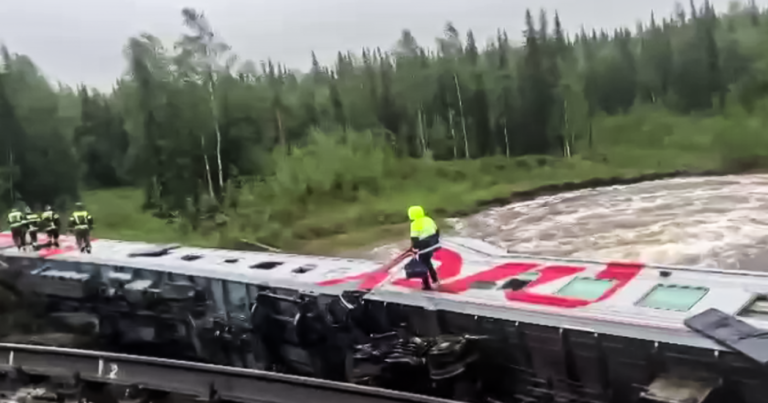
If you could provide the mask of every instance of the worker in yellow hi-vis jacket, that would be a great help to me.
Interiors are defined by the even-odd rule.
[[[78,246],[81,252],[91,253],[90,232],[93,227],[93,218],[86,210],[83,204],[79,202],[75,204],[75,209],[72,213],[69,220],[69,227],[75,234]]]
[[[7,220],[9,226],[15,246],[20,250],[24,247],[26,243],[25,222],[24,216],[22,212],[17,208],[13,208],[8,215]]]
[[[432,263],[432,257],[439,244],[439,230],[435,222],[425,214],[424,209],[420,206],[411,206],[408,210],[408,216],[411,221],[410,228],[410,235],[412,248],[418,255],[418,261],[427,267],[428,273],[422,279],[424,290],[431,290],[430,277],[433,283],[439,284],[439,279],[436,271]]]
[[[46,205],[44,211],[41,216],[41,227],[45,232],[49,240],[50,245],[54,247],[59,247],[60,224],[60,218],[59,214],[54,211],[50,205]]]

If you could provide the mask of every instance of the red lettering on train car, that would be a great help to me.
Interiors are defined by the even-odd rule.
[[[484,271],[441,285],[438,291],[452,293],[461,293],[467,291],[473,283],[482,281],[495,282],[516,276],[541,265],[534,263],[506,263]]]
[[[3,247],[8,247],[14,245],[13,239],[12,238],[12,234],[8,233],[0,233],[0,247],[5,248]]]
[[[460,275],[463,264],[463,260],[460,254],[445,248],[441,248],[434,253],[433,259],[441,263],[436,269],[438,276],[441,281],[451,280]],[[422,281],[419,279],[407,279],[402,277],[392,282],[396,285],[408,288],[421,289],[422,287]]]
[[[526,272],[536,270],[540,275],[522,290],[517,291],[507,290],[503,292],[507,300],[532,304],[570,308],[583,307],[609,298],[629,283],[642,269],[644,265],[631,263],[610,263],[594,278],[617,281],[614,285],[596,300],[587,300],[533,292],[527,290],[585,271],[586,267],[580,266],[553,265],[542,267],[540,263],[528,262],[515,262],[505,263],[484,271],[470,275],[464,278],[459,278],[463,264],[461,255],[448,249],[442,248],[436,252],[433,258],[441,263],[437,270],[443,283],[437,291],[456,294],[467,291],[473,282],[484,281],[495,282],[510,278]],[[371,289],[379,285],[387,279],[390,269],[411,256],[402,254],[396,260],[377,271],[359,274],[339,279],[325,280],[318,285],[334,285],[351,281],[363,280],[357,288],[363,290]],[[417,289],[421,288],[421,279],[406,279],[402,277],[392,281],[394,285]]]
[[[394,261],[375,271],[363,273],[337,279],[324,280],[317,284],[321,286],[330,286],[348,282],[363,280],[356,288],[362,290],[368,290],[374,288],[384,282],[390,274],[388,270],[405,260],[413,257],[409,254],[404,254],[397,257]],[[433,259],[441,263],[437,269],[439,278],[443,281],[449,279],[454,278],[460,274],[463,263],[461,255],[453,251],[443,248],[434,253]],[[393,284],[404,287],[421,289],[421,280],[417,279],[410,279],[400,278],[393,281]]]
[[[325,280],[318,283],[321,286],[331,286],[349,282],[362,280],[356,289],[363,290],[369,290],[377,286],[389,277],[389,271],[411,255],[408,253],[403,253],[387,264],[371,272],[366,272],[350,276],[334,279]]]
[[[572,308],[583,307],[609,298],[629,283],[643,268],[643,264],[625,263],[609,263],[606,268],[597,274],[594,278],[602,280],[613,280],[617,282],[598,298],[594,300],[589,300],[546,294],[540,294],[524,290],[516,291],[506,291],[505,296],[507,300],[512,301],[566,308]],[[561,278],[577,273],[583,269],[574,272],[572,270],[577,268],[566,266],[553,266],[542,269],[542,275],[535,281],[527,286],[531,288]],[[543,280],[544,276],[544,271],[552,269],[548,280]]]

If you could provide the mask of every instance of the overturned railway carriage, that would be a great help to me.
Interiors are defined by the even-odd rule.
[[[47,312],[68,320],[89,323],[103,348],[360,383],[468,401],[595,402],[627,403],[640,401],[758,403],[768,400],[768,376],[758,358],[731,350],[686,328],[683,320],[713,307],[759,329],[768,329],[768,274],[559,259],[510,254],[479,241],[461,238],[447,239],[434,256],[442,282],[437,291],[422,291],[420,280],[405,279],[401,269],[409,257],[401,256],[385,266],[366,260],[151,245],[142,243],[94,240],[92,255],[79,254],[70,239],[64,239],[61,248],[29,252],[16,251],[8,234],[0,234],[1,255],[6,264],[2,277],[26,294],[42,297]],[[760,350],[768,350],[768,343],[759,334],[741,337]]]

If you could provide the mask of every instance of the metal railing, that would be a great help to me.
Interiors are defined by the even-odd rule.
[[[96,383],[138,387],[143,390],[156,391],[195,397],[200,400],[251,403],[324,403],[450,403],[454,401],[426,396],[351,384],[255,370],[130,355],[52,347],[0,343],[0,376],[11,377],[21,374],[48,377],[70,377],[80,384]]]

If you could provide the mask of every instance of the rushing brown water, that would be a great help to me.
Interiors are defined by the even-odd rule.
[[[481,239],[514,252],[552,256],[637,261],[648,263],[672,264],[739,269],[768,270],[768,175],[742,175],[736,176],[685,178],[648,182],[632,185],[589,189],[548,196],[487,210],[472,216],[448,220],[459,235]],[[385,259],[404,245],[387,245],[373,251],[374,258]]]

